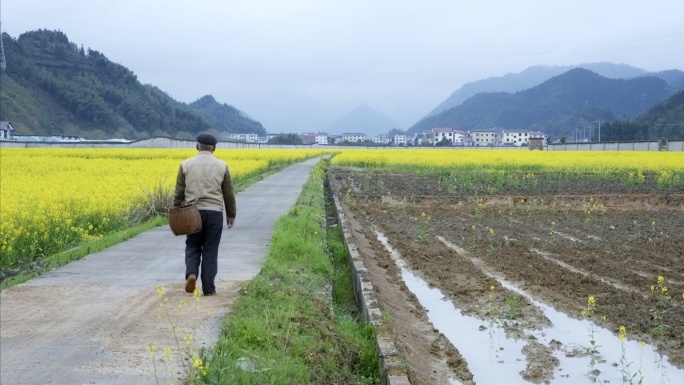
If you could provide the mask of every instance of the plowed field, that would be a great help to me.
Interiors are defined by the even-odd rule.
[[[536,344],[527,331],[547,327],[551,322],[533,303],[504,287],[494,276],[510,282],[540,301],[572,317],[581,318],[591,295],[597,304],[591,320],[619,335],[619,326],[625,325],[629,339],[650,343],[676,367],[684,369],[684,191],[679,188],[660,189],[650,182],[634,187],[590,177],[565,181],[551,176],[535,178],[534,186],[524,185],[512,189],[460,191],[457,184],[446,185],[438,175],[378,172],[346,168],[332,168],[330,172],[331,188],[342,204],[358,248],[371,275],[379,304],[391,318],[397,344],[413,384],[447,383],[449,377],[464,383],[472,383],[471,363],[428,322],[428,314],[404,285],[398,268],[377,238],[380,231],[407,263],[408,268],[445,295],[462,313],[481,318],[485,329],[492,318],[503,319],[506,333],[527,340],[525,358],[528,364],[521,375],[527,382],[552,383],[556,361],[551,351],[562,347]],[[601,374],[593,373],[594,380],[601,382]]]

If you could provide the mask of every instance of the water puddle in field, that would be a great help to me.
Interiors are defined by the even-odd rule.
[[[497,323],[465,315],[437,289],[429,287],[427,283],[408,269],[400,254],[388,242],[384,234],[375,229],[376,236],[401,270],[404,283],[427,311],[427,315],[432,325],[449,339],[466,361],[476,384],[531,384],[520,376],[527,366],[526,356],[521,352],[531,339],[547,348],[560,363],[553,370],[553,377],[548,384],[561,385],[594,384],[622,384],[630,381],[623,381],[622,362],[626,364],[635,384],[643,377],[643,384],[684,384],[684,371],[674,367],[650,345],[641,346],[638,341],[625,340],[621,341],[608,329],[593,325],[593,337],[598,346],[596,355],[587,354],[591,324],[588,320],[571,318],[549,306],[534,299],[527,293],[498,276],[485,272],[508,289],[526,298],[542,310],[553,326],[540,330],[524,330],[528,337],[524,339],[508,338],[504,330]],[[451,245],[459,253],[466,251],[455,245]],[[452,379],[450,385],[460,383]]]

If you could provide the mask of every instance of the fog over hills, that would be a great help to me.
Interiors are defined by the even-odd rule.
[[[361,104],[324,128],[323,131],[331,134],[335,134],[339,135],[345,133],[364,133],[369,137],[373,137],[381,134],[385,134],[394,129],[402,129],[399,125],[387,116],[365,104]]]

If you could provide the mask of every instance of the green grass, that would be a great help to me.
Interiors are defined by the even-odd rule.
[[[204,384],[377,384],[378,362],[374,331],[370,325],[360,321],[354,305],[345,249],[338,230],[328,233],[323,226],[326,213],[322,169],[319,164],[312,174],[296,204],[289,213],[278,221],[269,253],[262,270],[242,291],[243,295],[231,306],[231,311],[224,321],[221,337],[216,346],[205,356],[206,372],[198,382]]]

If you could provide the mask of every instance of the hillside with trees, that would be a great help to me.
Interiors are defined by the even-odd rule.
[[[576,68],[554,77],[535,87],[514,93],[499,92],[477,94],[458,106],[422,120],[409,129],[408,133],[416,133],[436,127],[450,127],[467,130],[488,129],[499,127],[512,130],[540,130],[555,138],[564,136],[571,137],[575,128],[589,126],[600,120],[604,122],[631,118],[645,111],[674,94],[676,89],[659,77],[639,77],[631,79],[610,79],[584,69]]]
[[[261,123],[253,120],[234,107],[224,103],[222,104],[216,101],[214,97],[210,95],[206,95],[188,105],[193,110],[197,112],[221,132],[242,133],[255,133],[261,135],[266,135],[266,132]]]
[[[606,141],[631,141],[638,140],[673,139],[684,140],[684,91],[681,91],[655,106],[647,112],[628,121],[617,121],[606,124],[601,129],[601,140]]]
[[[96,139],[122,138],[129,139],[141,139],[157,136],[166,136],[186,139],[193,138],[196,133],[204,131],[218,132],[229,131],[207,119],[187,105],[177,102],[154,86],[141,84],[134,73],[122,65],[112,62],[102,53],[70,42],[66,35],[60,31],[38,30],[25,33],[13,40],[6,32],[2,35],[7,65],[6,71],[2,73],[0,93],[0,119],[11,121],[16,130],[16,135],[65,135]],[[244,117],[248,124],[258,123]]]

